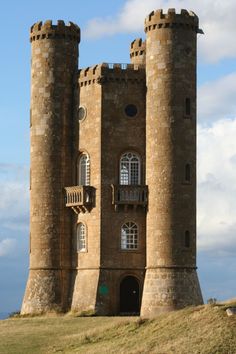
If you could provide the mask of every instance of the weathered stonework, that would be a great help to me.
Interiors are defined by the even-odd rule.
[[[146,41],[143,41],[142,38],[137,38],[139,39],[135,39],[131,44],[130,51],[130,59],[132,64],[144,64],[145,66],[146,58]]]
[[[142,304],[141,314],[146,317],[154,316],[158,313],[190,305],[203,303],[196,273],[196,39],[198,28],[198,19],[196,15],[182,10],[181,14],[177,14],[171,9],[164,15],[161,10],[150,13],[145,22],[145,30],[147,35],[146,46],[146,77],[147,81],[146,130],[146,180],[149,190],[149,206],[147,216],[147,259],[146,274]],[[188,233],[191,247],[185,248],[185,232]],[[189,170],[186,177],[186,168],[188,164]],[[186,99],[189,103],[190,107],[186,107]]]
[[[201,293],[196,272],[196,33],[198,29],[198,16],[183,10],[178,16],[170,9],[167,15],[159,11],[151,13],[145,22],[146,40],[138,39],[132,42],[130,50],[131,64],[101,64],[78,71],[78,44],[80,40],[80,29],[74,24],[65,25],[61,20],[55,26],[49,21],[36,23],[31,29],[32,59],[31,121],[30,252],[30,272],[21,312],[30,314],[54,311],[94,312],[101,315],[115,315],[121,313],[140,313],[147,318],[162,312],[202,303]],[[127,152],[135,153],[139,160],[138,182],[121,182],[121,156]],[[121,247],[121,226],[130,222],[134,223],[139,231],[135,248],[125,249]],[[89,156],[89,183],[81,184],[79,161],[82,155]],[[83,225],[85,234],[85,248],[78,249],[78,225]]]
[[[30,208],[30,273],[22,308],[22,313],[38,313],[48,311],[64,311],[68,308],[69,276],[69,271],[71,267],[71,212],[65,208],[64,197],[64,186],[72,184],[72,143],[73,113],[72,108],[74,104],[73,89],[73,82],[77,74],[78,60],[78,44],[80,37],[79,28],[73,24],[66,26],[62,20],[55,27],[50,21],[46,21],[43,25],[40,21],[32,27],[30,36],[32,45],[31,86],[31,120],[30,124],[31,146]]]

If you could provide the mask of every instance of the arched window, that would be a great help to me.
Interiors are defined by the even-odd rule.
[[[191,180],[191,171],[190,164],[186,164],[185,167],[185,180],[186,182],[190,182]]]
[[[189,248],[190,246],[190,233],[187,229],[187,231],[185,231],[185,239],[184,243],[186,248]]]
[[[81,223],[80,222],[77,226],[77,251],[80,252],[86,251],[86,246],[87,248],[86,242],[87,244],[86,235],[86,228],[85,224]]]
[[[124,250],[133,250],[138,248],[138,226],[133,222],[128,222],[124,224],[123,224],[121,228],[121,249]]]
[[[87,154],[83,154],[79,157],[77,165],[77,173],[78,185],[89,185],[90,183],[90,159],[88,155]]]
[[[122,154],[120,161],[120,184],[123,185],[136,185],[140,184],[140,159],[138,155],[134,153],[130,152],[129,152]]]

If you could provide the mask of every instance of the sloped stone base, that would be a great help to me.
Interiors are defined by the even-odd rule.
[[[141,309],[141,317],[151,318],[161,313],[179,309],[189,306],[194,305],[194,306],[203,304],[203,300],[197,274],[196,270],[192,268],[154,268],[150,269],[147,269],[145,278],[143,295]]]
[[[61,289],[60,285],[61,277],[60,270],[30,270],[27,284],[22,306],[21,310],[21,314],[39,314],[49,312],[62,312],[61,295]]]

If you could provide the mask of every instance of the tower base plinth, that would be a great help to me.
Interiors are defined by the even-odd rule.
[[[198,279],[197,273],[195,268],[148,268],[146,272],[142,302],[141,311],[141,317],[151,318],[161,313],[167,312],[183,308],[187,306],[195,306],[203,304],[203,300]]]
[[[21,310],[21,314],[39,314],[49,312],[63,312],[61,297],[61,285],[60,287],[61,279],[61,270],[32,270],[31,268],[29,275],[25,293]]]

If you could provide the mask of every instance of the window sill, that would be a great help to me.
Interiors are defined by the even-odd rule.
[[[120,249],[119,252],[122,253],[134,253],[141,254],[142,253],[141,250],[137,249]]]

